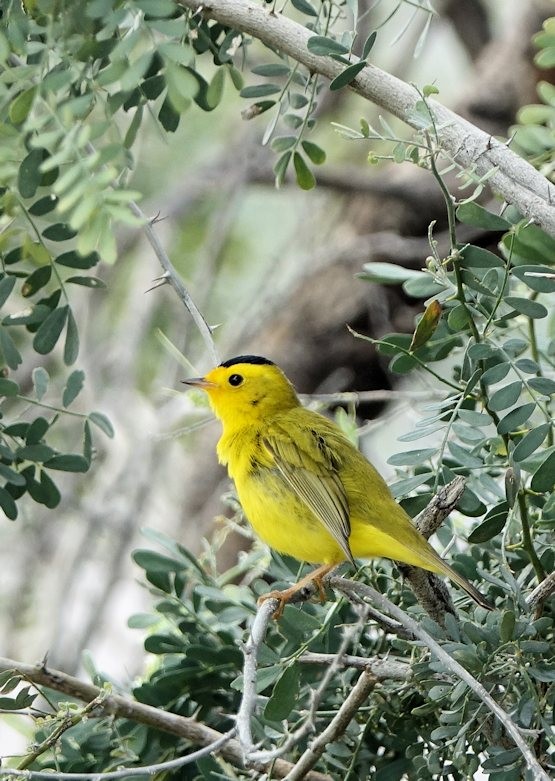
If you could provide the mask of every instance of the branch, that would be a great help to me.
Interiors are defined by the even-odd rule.
[[[220,361],[212,335],[212,330],[197,307],[177,272],[152,226],[153,222],[147,218],[143,212],[135,202],[131,202],[128,207],[137,217],[143,221],[143,230],[164,271],[157,286],[168,283],[175,291],[189,312],[203,339],[213,364],[218,365]]]
[[[523,216],[533,220],[552,236],[555,236],[555,187],[540,173],[506,146],[455,113],[433,100],[428,100],[427,104],[432,112],[437,129],[439,146],[463,168],[471,168],[480,177],[489,174],[489,185],[507,201],[515,205]],[[308,51],[307,43],[312,33],[301,25],[275,12],[248,0],[179,0],[180,4],[196,13],[200,13],[252,36],[273,50],[278,50],[306,66],[311,73],[318,73],[330,79],[337,77],[345,67],[329,57],[315,55]],[[415,129],[420,130],[414,114],[414,109],[421,96],[413,86],[372,65],[367,65],[349,86],[355,92],[385,109]]]
[[[226,741],[221,749],[221,756],[236,767],[244,768],[243,755],[240,743],[232,738],[227,740],[228,733],[224,734],[192,719],[155,708],[119,695],[111,694],[105,697],[101,708],[96,709],[97,714],[127,719],[185,739],[204,748],[211,747],[226,736]],[[89,702],[104,693],[102,689],[60,671],[48,669],[44,664],[30,665],[6,658],[0,657],[0,672],[12,670],[34,684],[46,687],[82,701]],[[276,760],[272,768],[273,775],[277,778],[284,778],[292,768],[292,764],[284,760]],[[328,775],[315,772],[307,777],[307,781],[332,781]],[[255,769],[262,773],[265,769],[262,763],[254,764]],[[94,777],[97,778],[102,775],[97,772]],[[20,771],[25,774],[30,771]],[[50,770],[49,777],[53,777]]]
[[[555,572],[552,572],[543,580],[539,584],[528,596],[526,600],[527,604],[531,609],[535,608],[536,609],[541,608],[543,602],[551,596],[555,591]]]
[[[349,724],[359,709],[378,682],[370,670],[364,670],[345,701],[329,724],[304,752],[289,774],[285,777],[285,781],[298,781],[305,778],[307,773],[316,763],[325,750],[329,743],[336,741],[346,730]]]
[[[159,772],[177,769],[194,762],[221,749],[225,744],[229,742],[235,733],[235,727],[212,743],[183,757],[155,764],[130,768],[124,768],[114,771],[104,772],[56,772],[55,778],[59,781],[112,781],[116,779],[125,779],[139,775],[147,775],[152,776]],[[50,781],[54,777],[51,769],[42,771],[25,769],[0,768],[0,776],[44,779]]]
[[[436,574],[399,562],[395,562],[398,568],[410,585],[418,601],[435,621],[443,626],[445,613],[457,614],[449,591],[444,582]],[[437,530],[456,505],[465,489],[465,479],[459,476],[438,491],[427,506],[419,515],[415,525],[427,540]]]
[[[417,638],[422,641],[447,669],[463,681],[485,705],[503,726],[521,753],[535,781],[549,781],[549,777],[539,764],[537,759],[524,739],[518,727],[507,713],[493,698],[481,683],[474,678],[465,668],[454,659],[413,619],[379,592],[367,585],[348,580],[341,577],[333,577],[329,579],[330,586],[349,598],[354,595],[358,598],[369,599],[381,609],[389,612],[408,630]]]

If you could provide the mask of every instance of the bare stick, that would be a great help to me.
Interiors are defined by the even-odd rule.
[[[362,670],[369,670],[378,681],[387,680],[394,680],[405,681],[411,677],[411,666],[407,662],[393,659],[389,656],[387,659],[373,658],[368,658],[346,654],[344,654],[340,660],[339,666],[343,668],[352,668]],[[336,654],[321,653],[315,652],[306,652],[297,660],[301,663],[307,664],[328,665],[336,659]]]
[[[134,201],[129,204],[130,209],[137,217],[143,221],[143,230],[164,271],[163,275],[159,279],[161,284],[169,284],[175,291],[189,312],[203,339],[213,364],[218,365],[220,361],[213,337],[211,329],[186,288],[171,261],[152,226],[152,222],[146,216]]]
[[[540,607],[545,600],[552,594],[555,592],[555,572],[552,572],[542,581],[539,584],[529,595],[526,600],[527,604],[531,609]]]
[[[224,737],[222,733],[190,718],[171,713],[115,694],[109,694],[104,699],[101,707],[96,709],[97,714],[103,716],[109,715],[119,718],[125,718],[186,739],[204,748],[210,746]],[[25,679],[37,685],[46,687],[65,694],[69,697],[88,702],[103,694],[103,690],[96,686],[60,671],[49,669],[42,663],[31,665],[0,656],[0,672],[13,670],[15,675],[20,675]],[[221,756],[236,767],[244,768],[242,748],[238,740],[230,739],[222,745]],[[281,759],[274,762],[272,771],[275,778],[283,778],[292,767],[291,763]],[[307,781],[332,781],[327,774],[315,772],[307,777]],[[261,763],[254,765],[254,769],[262,773],[265,768]]]
[[[478,681],[460,664],[454,659],[413,619],[379,592],[367,585],[344,579],[340,577],[333,577],[328,580],[331,587],[348,597],[354,594],[359,598],[367,599],[378,605],[380,609],[388,612],[393,616],[416,637],[428,646],[431,652],[455,675],[467,684],[467,685],[501,723],[520,751],[533,775],[534,781],[549,781],[549,777],[540,765],[537,759],[524,739],[518,727],[503,708],[494,700],[482,684]]]
[[[256,707],[256,678],[258,654],[261,645],[264,640],[269,622],[278,606],[278,601],[274,599],[267,599],[258,609],[247,641],[243,648],[244,661],[243,676],[243,695],[236,719],[237,732],[244,756],[246,757],[254,752],[256,748],[252,738],[251,725],[251,719]]]
[[[331,722],[309,746],[302,755],[289,774],[285,777],[286,781],[298,781],[305,778],[308,771],[314,766],[329,744],[334,741],[343,734],[360,707],[378,682],[370,670],[364,670],[355,685]]]
[[[480,177],[487,175],[490,186],[504,197],[506,201],[515,205],[524,216],[533,220],[551,235],[555,237],[555,187],[540,173],[501,142],[435,101],[428,99],[427,104],[432,112],[440,147],[462,167],[471,169]],[[307,49],[307,41],[314,34],[301,25],[262,5],[245,0],[178,0],[183,6],[253,36],[272,49],[277,49],[303,64],[313,73],[318,73],[330,79],[337,77],[345,67],[330,57],[315,55]],[[356,77],[349,87],[363,97],[384,108],[404,122],[418,130],[418,122],[414,114],[415,105],[422,97],[415,88],[369,63]]]

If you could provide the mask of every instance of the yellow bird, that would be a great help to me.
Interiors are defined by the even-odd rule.
[[[219,461],[228,468],[245,515],[260,538],[277,551],[320,566],[289,589],[267,595],[280,599],[280,607],[307,583],[314,582],[322,592],[322,578],[341,562],[384,557],[448,576],[482,606],[491,609],[490,605],[475,587],[446,563],[418,531],[407,514],[393,498],[383,478],[349,441],[334,422],[319,414],[302,407],[292,385],[283,372],[271,361],[262,357],[247,355],[231,359],[214,368],[203,377],[185,380],[186,384],[202,388],[208,395],[212,409],[222,423],[223,431],[217,447]]]

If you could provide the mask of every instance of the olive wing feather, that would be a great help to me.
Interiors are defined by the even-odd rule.
[[[348,501],[345,489],[336,470],[332,453],[318,434],[310,430],[297,443],[289,437],[266,435],[261,442],[270,456],[274,465],[285,482],[313,513],[337,542],[349,561],[354,562],[349,545],[350,526]]]

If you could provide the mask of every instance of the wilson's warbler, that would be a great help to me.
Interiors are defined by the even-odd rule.
[[[224,428],[216,450],[220,461],[227,466],[246,516],[259,536],[275,550],[321,566],[290,589],[266,595],[279,597],[282,606],[298,590],[312,580],[322,592],[321,579],[339,563],[357,558],[385,557],[448,576],[484,608],[492,607],[471,583],[445,563],[415,527],[407,514],[393,498],[383,478],[349,441],[334,422],[319,414],[302,407],[292,385],[283,372],[269,359],[247,355],[229,360],[214,368],[203,377],[185,380],[186,384],[202,388],[208,395],[211,406]]]

